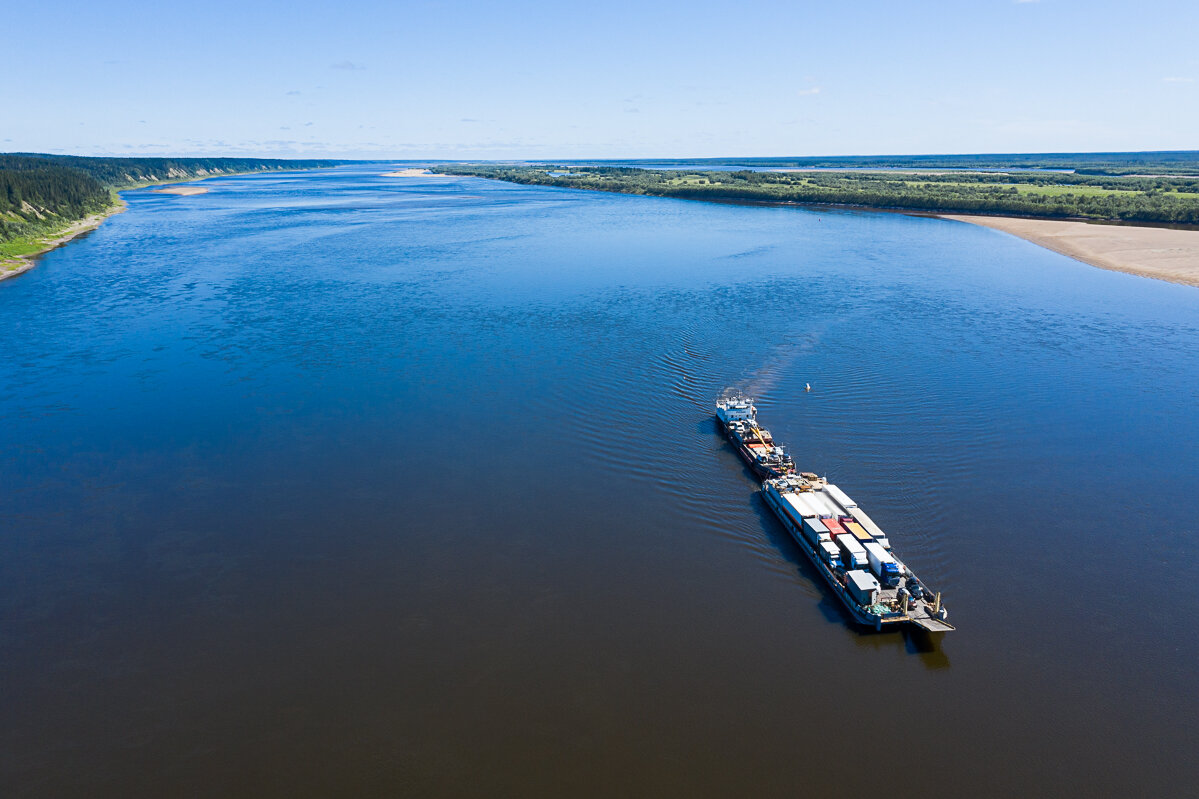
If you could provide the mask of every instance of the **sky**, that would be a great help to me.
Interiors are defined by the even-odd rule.
[[[6,77],[0,81],[0,151],[132,155],[468,159],[645,158],[1199,149],[1199,2],[1032,0],[825,2],[571,2],[539,0],[508,2],[315,2],[109,0],[97,2],[0,0]]]

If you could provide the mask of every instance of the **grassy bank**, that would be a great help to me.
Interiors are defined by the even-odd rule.
[[[1075,173],[946,171],[933,173],[902,171],[736,171],[672,170],[601,166],[475,165],[434,166],[435,172],[477,176],[519,183],[691,199],[849,206],[891,210],[1000,215],[1053,219],[1077,219],[1164,224],[1199,225],[1199,178],[1161,175],[1087,175]]]
[[[0,154],[0,280],[30,269],[36,256],[96,227],[105,217],[124,209],[117,191],[228,175],[330,167],[343,162],[326,160],[301,160],[218,158],[175,159],[167,158],[102,158],[33,154]]]
[[[24,272],[36,265],[36,257],[98,227],[106,218],[125,209],[125,203],[113,192],[112,204],[87,216],[72,220],[56,220],[31,228],[26,234],[0,240],[0,281]]]

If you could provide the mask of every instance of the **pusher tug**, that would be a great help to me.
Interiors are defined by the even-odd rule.
[[[759,478],[764,479],[786,476],[794,471],[793,459],[783,449],[775,444],[770,433],[758,425],[756,418],[756,409],[750,400],[736,392],[721,398],[716,404],[716,415],[723,431],[738,452]]]

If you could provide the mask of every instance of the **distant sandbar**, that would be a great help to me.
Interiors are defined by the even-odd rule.
[[[182,186],[172,186],[151,190],[155,193],[160,193],[186,196],[197,195],[206,193],[210,190],[206,187],[196,186],[184,185]]]
[[[424,168],[407,168],[381,174],[381,176],[388,177],[403,177],[432,176],[435,174]]]
[[[1059,253],[1097,267],[1195,286],[1199,286],[1199,230],[1187,230],[1067,221],[972,215],[939,215],[944,218],[988,227],[1012,234]]]

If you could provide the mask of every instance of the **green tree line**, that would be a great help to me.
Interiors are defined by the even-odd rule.
[[[36,234],[41,231],[103,210],[111,205],[113,200],[110,190],[94,177],[78,169],[61,166],[39,159],[16,156],[0,156],[0,241]]]
[[[435,167],[436,171],[498,179],[521,184],[544,185],[703,200],[825,204],[914,211],[968,213],[1199,225],[1199,180],[1193,177],[1088,175],[1034,172],[998,173],[810,172],[652,170],[624,167],[458,165]]]
[[[1199,175],[1199,151],[1147,151],[1140,152],[920,155],[862,156],[824,156],[777,158],[641,159],[617,161],[565,161],[564,164],[602,166],[624,165],[638,167],[650,166],[687,168],[691,169],[722,166],[741,166],[760,169],[772,169],[789,167],[835,169],[960,169],[1026,170],[1035,169],[1068,171],[1080,174],[1150,174]]]
[[[191,179],[213,175],[319,168],[333,166],[341,162],[330,160],[305,160],[226,158],[169,158],[157,157],[135,158],[113,158],[21,153],[16,155],[35,158],[58,166],[74,168],[83,171],[111,188],[123,188],[153,182]]]
[[[39,235],[112,206],[117,202],[114,190],[164,181],[185,180],[214,175],[336,166],[337,161],[227,158],[106,158],[22,153],[18,154],[0,154],[0,243]]]

